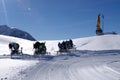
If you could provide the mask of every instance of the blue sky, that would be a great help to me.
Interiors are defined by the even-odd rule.
[[[0,23],[1,25],[6,24],[11,27],[15,27],[19,29],[24,30],[28,32],[34,37],[38,40],[48,40],[63,39],[78,38],[90,36],[94,36],[95,34],[96,26],[96,22],[98,13],[100,13],[104,14],[104,31],[107,32],[114,31],[118,33],[120,33],[120,9],[119,11],[120,5],[120,0],[0,0]],[[4,6],[3,4],[4,1]]]

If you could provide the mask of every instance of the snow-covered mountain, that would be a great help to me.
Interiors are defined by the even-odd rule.
[[[11,28],[6,25],[0,25],[0,34],[2,35],[6,35],[16,37],[30,40],[35,41],[35,38],[34,38],[28,33],[24,31],[20,30],[16,28]]]
[[[120,35],[104,35],[102,36],[95,36],[83,38],[73,39],[73,42],[77,50],[90,50],[94,51],[99,50],[97,51],[104,50],[120,50]],[[20,47],[23,47],[23,53],[32,54],[33,54],[33,43],[36,43],[33,41],[27,40],[19,38],[18,38],[7,36],[0,35],[0,52],[3,52],[1,53],[0,54],[9,54],[10,52],[8,46],[9,42],[16,42],[20,44]],[[39,41],[42,42],[46,42],[47,52],[49,52],[53,54],[57,54],[56,53],[58,50],[58,42],[66,41],[64,40],[53,40],[51,41],[45,40],[43,41]]]

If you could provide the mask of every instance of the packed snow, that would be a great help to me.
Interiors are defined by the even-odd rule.
[[[33,66],[35,67],[30,71],[29,71],[25,74],[30,75],[26,77],[22,80],[120,80],[120,69],[119,65],[120,66],[120,54],[119,56],[117,55],[101,56],[94,56],[84,57],[86,56],[82,57],[73,55],[72,56],[68,55],[61,55],[63,56],[55,57],[51,60],[47,61],[45,60],[41,60],[37,66]],[[114,66],[117,63],[119,66],[118,67]]]
[[[7,58],[8,59],[0,59],[0,80],[14,80],[12,79],[16,80],[20,79],[23,80],[21,78],[25,76],[26,76],[25,73],[24,69],[25,70],[27,70],[29,68],[30,70],[30,67],[36,65],[38,61],[34,60],[28,60],[30,61],[26,60],[15,60]]]
[[[74,43],[76,49],[71,51],[71,53],[66,53],[58,54],[57,56],[58,46],[58,42],[66,41],[64,40],[49,40],[39,41],[42,42],[46,42],[47,52],[51,53],[51,55],[41,57],[37,58],[33,58],[33,57],[25,59],[10,59],[8,55],[10,54],[10,49],[9,51],[8,44],[11,42],[16,42],[20,44],[20,47],[23,47],[23,53],[33,55],[34,52],[33,45],[36,42],[18,38],[0,35],[0,66],[0,79],[3,80],[120,80],[120,35],[106,35],[89,37],[83,38],[73,39],[73,43]]]

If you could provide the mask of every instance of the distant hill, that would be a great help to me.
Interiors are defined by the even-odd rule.
[[[29,40],[33,41],[37,40],[34,38],[28,33],[24,31],[20,30],[16,28],[11,28],[6,25],[0,25],[0,34],[3,35],[11,36],[20,38]]]

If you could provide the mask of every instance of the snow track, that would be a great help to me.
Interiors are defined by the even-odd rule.
[[[37,66],[33,67],[33,69],[32,69],[28,72],[27,73],[28,76],[23,79],[26,80],[120,80],[120,72],[117,71],[108,66],[108,63],[113,62],[114,60],[119,59],[120,55],[118,56],[108,56],[92,57],[82,57],[84,58],[78,57],[70,57],[64,56],[60,58],[61,57],[55,58],[54,59],[49,61],[43,60],[40,61]]]
[[[71,74],[72,72],[71,76],[74,72],[74,77],[73,75],[74,79],[75,80],[118,80],[118,77],[120,74],[115,71],[112,69],[104,65],[102,66],[92,66],[94,67],[90,66],[85,68],[73,70],[72,70]]]

